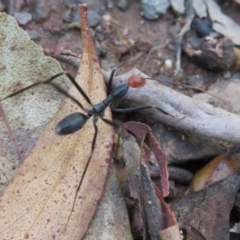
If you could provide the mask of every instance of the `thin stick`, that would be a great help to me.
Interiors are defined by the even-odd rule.
[[[154,50],[161,49],[165,47],[166,47],[169,42],[168,38],[163,44],[152,47],[144,61],[144,62],[141,69],[143,70],[141,70],[143,73],[146,64],[149,58],[153,52]]]
[[[191,0],[187,0],[186,3],[186,10],[187,8],[186,17],[187,21],[183,27],[182,28],[178,36],[177,43],[176,60],[175,75],[178,75],[181,71],[182,73],[181,64],[181,60],[182,46],[182,42],[184,34],[190,29],[190,26],[192,22],[195,15]]]
[[[112,82],[114,75],[116,70],[113,70],[110,76],[110,77],[107,87],[107,95],[111,94],[110,93]]]

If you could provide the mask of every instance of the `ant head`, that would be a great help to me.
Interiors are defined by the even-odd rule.
[[[128,78],[127,82],[130,87],[134,88],[138,88],[144,86],[146,82],[146,79],[143,77],[139,75],[133,75],[129,78]]]

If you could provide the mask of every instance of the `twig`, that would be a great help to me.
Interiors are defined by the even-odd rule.
[[[155,46],[152,47],[144,61],[143,65],[142,66],[141,71],[144,72],[144,69],[147,62],[149,58],[153,52],[154,50],[161,49],[165,47],[166,47],[169,42],[169,40],[166,40],[163,44]]]
[[[228,112],[220,108],[216,108],[209,104],[198,101],[195,100],[163,85],[155,81],[148,81],[144,87],[136,89],[129,89],[128,93],[122,102],[123,106],[134,107],[132,106],[152,105],[161,109],[168,113],[177,117],[177,120],[168,115],[163,114],[159,111],[149,110],[144,110],[148,115],[150,117],[155,120],[189,133],[198,135],[210,138],[214,138],[218,140],[220,144],[231,143],[236,144],[240,144],[240,133],[239,129],[240,123],[240,116]],[[140,74],[147,78],[149,77],[136,69],[135,69],[125,74],[114,78],[113,87],[123,83],[133,74]],[[110,73],[104,72],[106,79],[109,74]]]
[[[181,30],[178,37],[177,44],[176,60],[175,75],[178,75],[181,71],[182,73],[181,65],[181,61],[182,43],[183,37],[186,32],[190,29],[190,26],[193,20],[194,16],[195,16],[194,11],[191,0],[187,0],[189,1],[186,1],[186,9],[187,9],[186,13],[186,17],[187,21]]]

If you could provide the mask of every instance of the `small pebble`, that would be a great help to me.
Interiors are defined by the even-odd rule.
[[[111,16],[109,14],[105,14],[104,16],[103,14],[103,20],[105,21],[109,21],[107,22],[111,21]]]
[[[92,10],[88,10],[88,22],[90,27],[94,27],[97,26],[97,25],[99,22],[101,18],[101,17],[97,12]],[[75,13],[71,22],[71,24],[79,24],[79,17],[78,8]]]
[[[95,11],[93,11],[89,10],[88,13],[88,22],[90,27],[95,27],[99,22],[101,18],[101,16]]]
[[[46,21],[49,18],[51,9],[47,4],[47,1],[41,0],[37,0],[36,2],[35,9],[33,15],[33,19],[34,17],[35,21],[40,22]]]
[[[173,63],[171,59],[166,59],[164,63],[166,69],[167,69],[171,70],[173,66]]]
[[[111,0],[106,0],[106,4],[108,9],[114,8],[113,7],[113,1]]]
[[[181,15],[185,13],[185,1],[183,0],[176,0],[178,1],[174,0],[170,0],[171,6],[174,11],[179,14],[181,14]]]
[[[129,1],[127,0],[122,0],[118,1],[118,8],[122,10],[123,11],[127,10],[127,9],[129,6]]]
[[[17,20],[20,25],[25,25],[32,20],[32,15],[30,13],[24,12],[17,12],[19,13],[15,13],[14,16],[16,20]]]
[[[30,38],[30,39],[35,40],[39,38],[39,33],[35,30],[26,30],[26,31],[28,34]]]
[[[143,16],[148,19],[151,20],[157,19],[160,15],[165,14],[170,5],[169,1],[167,0],[141,0],[141,4],[143,12]]]
[[[231,72],[229,71],[227,71],[223,73],[223,77],[226,79],[229,79],[231,76]]]

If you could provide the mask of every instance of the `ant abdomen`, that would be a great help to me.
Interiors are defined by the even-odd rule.
[[[60,121],[57,125],[55,129],[55,132],[60,135],[66,135],[71,134],[83,128],[86,123],[88,119],[88,116],[78,112],[76,112],[67,116]]]

